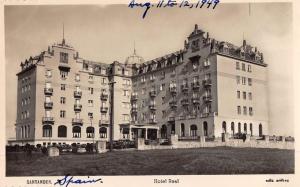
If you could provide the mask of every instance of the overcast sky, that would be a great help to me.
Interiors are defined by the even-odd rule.
[[[47,49],[48,45],[62,41],[62,27],[63,21],[65,26],[65,36],[67,43],[71,44],[79,53],[81,57],[91,60],[111,63],[115,60],[122,62],[133,52],[133,44],[135,40],[138,54],[148,60],[182,49],[184,41],[194,28],[194,24],[198,24],[199,28],[205,31],[209,31],[211,37],[230,42],[239,46],[242,45],[243,34],[249,44],[257,47],[264,55],[265,62],[268,64],[269,74],[270,134],[285,135],[293,135],[294,131],[293,120],[293,87],[292,78],[293,74],[292,51],[292,5],[288,3],[259,3],[251,5],[251,12],[249,16],[249,4],[220,4],[214,9],[181,9],[177,8],[159,9],[151,8],[145,19],[141,18],[143,9],[131,9],[124,5],[104,6],[88,5],[66,6],[5,6],[5,42],[6,74],[6,89],[7,101],[6,105],[7,117],[7,137],[13,137],[16,114],[16,98],[17,78],[16,74],[20,69],[19,64],[30,56],[34,56]]]

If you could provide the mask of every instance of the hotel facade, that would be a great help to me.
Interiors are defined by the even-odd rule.
[[[84,143],[91,143],[98,140],[109,141],[111,134],[113,140],[128,139],[132,140],[138,137],[153,140],[159,138],[166,139],[172,134],[177,134],[179,138],[193,139],[202,136],[219,138],[224,132],[231,136],[237,133],[247,133],[255,138],[268,134],[269,122],[268,118],[267,75],[267,65],[264,61],[262,53],[244,41],[239,47],[227,42],[215,40],[195,25],[193,32],[187,37],[182,50],[145,62],[142,57],[137,55],[136,51],[123,62],[103,63],[82,59],[77,51],[66,43],[64,38],[61,43],[50,46],[38,56],[32,57],[21,63],[21,70],[18,74],[17,117],[15,126],[16,134],[16,143],[21,144],[28,143],[38,145]]]

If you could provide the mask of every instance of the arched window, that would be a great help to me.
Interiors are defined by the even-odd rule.
[[[73,138],[80,138],[81,136],[81,127],[78,126],[74,126],[72,130],[73,136]]]
[[[94,136],[94,127],[87,127],[86,130],[87,138],[93,138]]]
[[[197,126],[195,125],[191,125],[190,128],[190,136],[195,137],[193,136],[197,136]]]
[[[181,131],[180,132],[182,137],[186,136],[185,135],[185,127],[184,123],[181,123]]]
[[[251,122],[250,125],[250,135],[253,136],[253,127]]]
[[[259,124],[259,136],[262,137],[263,135],[263,131],[262,124]]]
[[[99,130],[100,138],[107,138],[107,128],[105,127],[101,127]]]
[[[226,123],[227,122],[223,121],[222,126],[223,133],[226,133],[227,132],[226,127]]]
[[[24,126],[25,138],[27,138],[27,126]]]
[[[58,137],[67,137],[67,127],[63,125],[59,125],[61,126],[58,126]]]
[[[50,125],[44,125],[43,128],[43,137],[52,137],[52,126]]]
[[[238,132],[240,135],[241,131],[241,123],[238,123]]]
[[[231,130],[233,136],[235,133],[234,122],[231,122]]]
[[[208,126],[206,121],[204,121],[203,124],[203,128],[204,136],[208,136]]]
[[[166,125],[162,125],[161,132],[161,138],[167,138],[167,129]]]
[[[248,124],[244,123],[244,133],[247,133],[247,125]]]

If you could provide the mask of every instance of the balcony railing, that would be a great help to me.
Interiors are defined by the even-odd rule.
[[[44,108],[48,109],[52,109],[53,105],[53,102],[44,102]]]
[[[172,109],[176,109],[177,107],[177,101],[170,101],[169,104]]]
[[[52,117],[43,117],[42,120],[43,123],[54,123],[54,118]]]
[[[210,95],[206,96],[203,96],[203,101],[206,102],[212,102],[212,96]]]
[[[192,88],[195,89],[199,89],[200,87],[200,82],[198,81],[194,82],[192,82],[191,85]]]
[[[109,120],[99,120],[99,125],[108,125],[109,124]]]
[[[157,91],[153,90],[149,92],[150,97],[156,97],[156,92]]]
[[[107,100],[108,98],[108,94],[103,92],[102,94],[101,92],[100,99],[103,100]]]
[[[53,93],[53,88],[44,88],[44,91],[45,95],[52,95]]]
[[[189,99],[182,99],[181,102],[182,105],[185,106],[189,105]]]
[[[155,119],[149,119],[149,124],[156,124],[157,122],[157,120]]]
[[[83,122],[83,119],[79,118],[72,118],[72,124],[81,124],[82,126]]]
[[[190,114],[189,117],[189,119],[194,119],[198,116],[195,114]]]
[[[181,90],[184,92],[188,91],[189,87],[188,89],[188,84],[185,84],[181,85]]]
[[[137,94],[133,94],[131,97],[131,100],[134,101],[138,100],[138,95]]]
[[[81,111],[82,107],[82,105],[80,104],[74,104],[74,110],[77,111]]]
[[[154,104],[150,104],[149,107],[150,110],[156,110],[156,105]]]
[[[74,97],[76,98],[80,98],[82,95],[82,91],[74,91]]]
[[[168,121],[170,122],[175,121],[175,117],[168,117]]]
[[[192,97],[192,99],[191,99],[193,104],[199,104],[200,102],[200,98],[198,97]]]
[[[212,85],[212,83],[211,79],[205,79],[207,80],[203,80],[202,83],[204,87],[207,87]]]
[[[100,111],[103,113],[106,113],[108,111],[108,107],[100,107]]]
[[[177,94],[177,87],[170,87],[169,90],[172,95]]]

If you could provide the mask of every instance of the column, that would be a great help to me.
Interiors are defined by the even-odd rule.
[[[145,140],[149,139],[147,137],[147,130],[149,129],[145,128]]]

